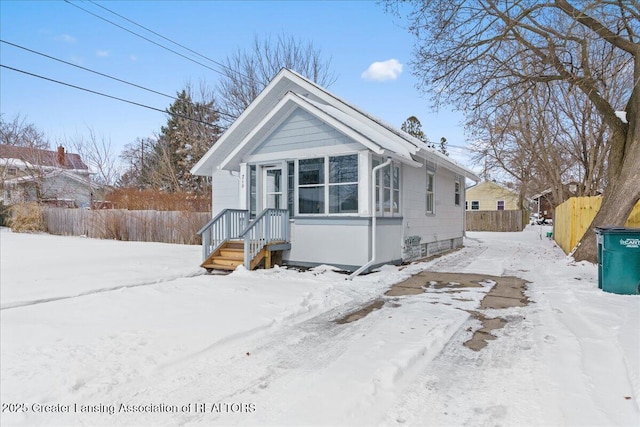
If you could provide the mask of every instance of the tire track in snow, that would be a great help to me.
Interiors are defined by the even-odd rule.
[[[115,291],[128,288],[133,288],[167,283],[186,278],[191,278],[200,276],[206,274],[202,271],[198,271],[193,273],[174,277],[158,279],[155,280],[138,283],[95,289],[73,295],[61,296],[34,300],[13,302],[0,305],[0,310],[7,310],[12,309],[65,300],[72,299],[103,293]]]

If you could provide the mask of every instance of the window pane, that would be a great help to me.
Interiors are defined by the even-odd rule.
[[[279,169],[272,169],[266,171],[266,189],[267,193],[281,192],[281,179],[282,171]]]
[[[324,184],[324,158],[319,158],[317,159],[305,159],[299,161],[299,185],[305,185]]]
[[[434,178],[432,173],[427,173],[427,191],[433,191],[433,184]]]
[[[385,187],[389,188],[391,186],[390,167],[391,166],[386,166],[388,167],[384,167],[381,172],[383,176],[383,180],[384,186]]]
[[[400,168],[396,166],[396,167],[393,168],[393,187],[396,191],[397,190],[400,188]]]
[[[386,188],[384,190],[384,212],[391,212],[391,190]]]
[[[256,166],[252,164],[249,168],[249,187],[250,191],[249,202],[249,209],[251,217],[255,217],[257,209],[256,196]]]
[[[357,213],[358,209],[358,184],[350,184],[348,185],[335,185],[329,187],[329,198],[330,196],[329,205],[330,213]]]
[[[349,183],[358,181],[358,159],[357,155],[347,155],[349,156],[330,157],[329,166],[329,172],[330,174],[329,183]]]
[[[395,213],[399,213],[399,206],[400,194],[399,190],[394,190],[393,193],[393,212]]]
[[[433,193],[429,193],[427,194],[426,203],[426,209],[427,213],[433,213]]]
[[[293,161],[288,162],[287,197],[287,201],[290,218],[294,216],[294,185],[295,165]]]
[[[324,213],[324,186],[318,186],[316,187],[299,187],[299,213],[304,214],[313,214]]]

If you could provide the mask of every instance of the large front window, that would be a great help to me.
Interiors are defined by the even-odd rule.
[[[330,156],[319,158],[298,160],[298,214],[335,214],[358,213],[358,154],[342,156]]]

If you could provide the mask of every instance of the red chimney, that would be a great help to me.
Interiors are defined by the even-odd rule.
[[[65,166],[65,150],[63,146],[59,146],[57,152],[57,160],[60,166]]]

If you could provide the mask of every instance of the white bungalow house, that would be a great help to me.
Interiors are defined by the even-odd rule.
[[[293,71],[283,68],[192,170],[193,174],[212,177],[213,188],[212,207],[213,218],[200,232],[203,238],[203,267],[209,269],[232,269],[242,263],[251,269],[262,260],[269,266],[273,251],[281,254],[281,263],[300,266],[327,264],[350,271],[368,271],[383,264],[398,264],[461,246],[465,227],[465,179],[480,181],[475,174],[413,137],[367,114]]]

